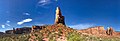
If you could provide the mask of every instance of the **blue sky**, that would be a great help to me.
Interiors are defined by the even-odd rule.
[[[120,31],[120,1],[118,0],[0,0],[0,31],[3,31],[8,30],[14,28],[12,27],[19,28],[25,26],[39,25],[48,24],[52,24],[54,23],[55,15],[55,11],[57,6],[59,6],[61,9],[63,16],[65,16],[65,19],[66,25],[76,29],[82,29],[87,28],[93,26],[104,26],[106,28],[110,26],[112,26],[115,30]]]

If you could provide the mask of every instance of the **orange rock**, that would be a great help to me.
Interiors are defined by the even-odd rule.
[[[109,28],[108,28],[106,32],[108,36],[109,35],[113,35],[115,31],[114,31],[112,27],[111,27]]]
[[[79,32],[84,33],[96,35],[102,34],[106,34],[106,31],[105,31],[103,26],[98,26],[90,28],[87,29],[79,30]]]
[[[56,12],[55,24],[57,24],[61,23],[61,24],[65,25],[64,18],[64,16],[62,16],[61,11],[59,7],[57,7]]]

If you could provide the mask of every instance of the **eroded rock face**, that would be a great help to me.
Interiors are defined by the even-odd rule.
[[[40,30],[46,27],[44,26],[32,26],[32,28],[31,32],[33,32],[37,30]]]
[[[59,7],[56,8],[56,13],[55,24],[59,24],[60,23],[64,25],[65,25],[64,19],[65,19],[63,15],[62,17],[61,11]]]
[[[111,27],[107,29],[106,34],[109,35],[113,35],[115,31],[114,31],[112,27]]]
[[[18,34],[29,33],[31,32],[31,28],[29,27],[22,27],[24,28],[19,28],[13,29],[13,33],[16,34]]]
[[[14,30],[8,30],[4,32],[7,34],[14,34],[13,31]]]
[[[105,34],[106,34],[106,29],[105,31],[103,26],[97,26],[95,27],[94,27],[86,29],[81,30],[78,32],[85,33],[94,35]]]
[[[105,30],[103,26],[97,26],[95,27],[90,28],[86,29],[84,29],[77,31],[79,32],[86,35],[94,35],[100,37],[119,37],[120,36],[120,32],[113,31],[115,30],[111,27],[106,30]]]

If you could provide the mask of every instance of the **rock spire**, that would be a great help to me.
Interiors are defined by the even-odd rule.
[[[64,19],[64,15],[63,17],[61,13],[60,7],[57,7],[56,10],[55,22],[55,24],[59,24],[60,23],[64,25],[65,25]]]

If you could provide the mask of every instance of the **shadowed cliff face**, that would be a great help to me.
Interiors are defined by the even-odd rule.
[[[59,24],[60,23],[64,25],[65,25],[64,18],[64,16],[62,16],[61,11],[59,7],[57,7],[56,10],[56,15],[55,20],[55,24]]]

